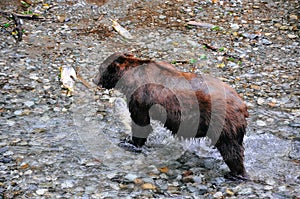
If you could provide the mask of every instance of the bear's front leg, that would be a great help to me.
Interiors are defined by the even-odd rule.
[[[133,120],[132,123],[132,138],[130,139],[126,139],[120,142],[119,145],[121,147],[128,151],[134,152],[137,153],[141,153],[142,151],[141,147],[144,145],[147,140],[148,135],[152,132],[152,128],[150,124],[145,126],[141,126],[137,125]]]
[[[152,128],[150,124],[146,125],[147,126],[143,126],[137,125],[133,120],[132,123],[132,139],[131,141],[134,146],[138,147],[142,147],[145,143],[147,140],[148,135],[152,132]]]
[[[122,141],[119,145],[121,147],[125,149],[126,150],[136,152],[141,152],[143,151],[139,148],[141,147],[146,143],[148,135],[152,132],[152,128],[150,124],[149,108],[146,107],[146,108],[137,103],[134,99],[132,99],[129,104],[129,110],[131,114],[131,118],[132,120],[131,124],[132,128],[132,138],[129,140]]]

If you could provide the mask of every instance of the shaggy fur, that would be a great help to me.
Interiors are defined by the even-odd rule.
[[[115,53],[106,59],[99,68],[99,72],[94,80],[96,84],[108,89],[113,88],[118,89],[125,94],[129,102],[128,105],[132,120],[132,142],[135,146],[140,147],[145,144],[148,135],[151,131],[149,111],[153,105],[159,105],[164,108],[166,114],[165,119],[159,110],[153,117],[164,122],[164,126],[170,130],[175,135],[183,137],[201,137],[208,136],[220,152],[225,162],[231,171],[229,177],[242,178],[246,177],[246,172],[244,166],[244,153],[243,140],[246,130],[247,125],[246,120],[248,116],[247,107],[240,97],[231,87],[214,77],[181,72],[171,65],[165,62],[156,62],[149,60],[143,60],[128,54]],[[183,125],[184,132],[180,129]]]

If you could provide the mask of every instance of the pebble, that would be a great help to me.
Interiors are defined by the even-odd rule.
[[[287,187],[285,185],[281,185],[283,186],[278,187],[278,190],[282,192],[283,192],[287,191]]]
[[[28,107],[32,107],[35,103],[32,101],[26,101],[25,100],[24,105]]]
[[[276,182],[273,178],[270,178],[266,179],[266,184],[271,185],[275,185],[276,183]]]
[[[8,120],[6,121],[7,125],[12,126],[13,126],[17,123],[16,122],[11,120]]]
[[[258,106],[259,105],[263,105],[265,103],[265,99],[263,98],[258,98],[257,101]]]
[[[288,36],[287,34],[288,38],[293,39],[297,38],[299,36],[292,34],[288,34]]]
[[[279,29],[282,30],[288,30],[290,28],[287,26],[280,26]]]
[[[288,17],[292,20],[298,20],[298,16],[293,14]]]
[[[61,186],[63,189],[68,188],[72,188],[74,185],[73,180],[68,180],[64,181],[61,185]]]
[[[208,191],[208,190],[207,186],[203,185],[200,185],[196,186],[196,187],[199,193],[199,195],[203,195],[207,193]]]
[[[265,188],[263,189],[268,191],[273,189],[273,186],[267,185],[264,187]]]
[[[265,122],[261,120],[257,120],[256,123],[257,126],[262,126],[260,127],[266,126],[266,122]]]
[[[124,178],[129,181],[132,182],[137,178],[138,178],[138,176],[134,174],[128,173],[130,174],[127,174]]]
[[[10,156],[14,155],[14,152],[12,151],[5,151],[3,154],[3,156]]]
[[[0,154],[1,154],[9,150],[9,148],[10,147],[6,146],[6,144],[0,148]]]
[[[156,188],[156,186],[150,183],[144,183],[146,184],[142,184],[141,187],[142,189],[149,190],[155,190]]]
[[[236,31],[240,28],[238,24],[231,24],[230,27],[232,30]]]
[[[48,190],[46,189],[38,189],[37,191],[36,189],[36,194],[41,196],[45,194]]]
[[[213,197],[216,198],[222,198],[223,197],[223,193],[221,192],[215,192],[217,193],[213,194]]]
[[[242,195],[250,195],[253,191],[251,187],[247,188],[244,188],[239,191],[239,194]]]
[[[30,175],[34,172],[32,170],[28,170],[24,172],[24,175]]]
[[[267,125],[272,125],[270,124],[274,123],[274,119],[273,118],[269,118],[265,121],[269,124]]]
[[[16,110],[15,112],[14,110],[14,115],[19,116],[21,116],[23,114],[23,110]]]
[[[167,17],[165,15],[159,15],[159,19],[163,20]]]

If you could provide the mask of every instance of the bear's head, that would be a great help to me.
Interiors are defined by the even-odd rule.
[[[141,65],[145,63],[148,63],[152,60],[144,60],[137,58],[130,54],[124,53],[115,53],[110,56],[100,65],[98,73],[94,79],[95,80],[93,80],[96,85],[101,86],[104,88],[109,89],[114,88],[118,81],[121,79],[125,72],[129,70],[133,67],[135,67]]]

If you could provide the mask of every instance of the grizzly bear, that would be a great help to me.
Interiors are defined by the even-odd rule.
[[[182,72],[178,70],[172,65],[168,63],[136,58],[131,54],[114,53],[109,57],[100,65],[98,73],[93,82],[97,85],[109,89],[114,88],[119,90],[124,93],[128,101],[129,110],[132,121],[132,135],[130,143],[136,147],[142,147],[147,140],[147,137],[152,130],[150,123],[150,118],[156,119],[162,121],[165,127],[171,131],[173,135],[185,138],[197,138],[206,136],[210,138],[213,144],[219,151],[231,172],[224,177],[231,179],[246,179],[247,176],[244,165],[244,153],[243,140],[246,130],[248,113],[246,105],[238,94],[229,86],[218,79],[207,75]],[[154,105],[158,105],[153,114],[149,113]]]

